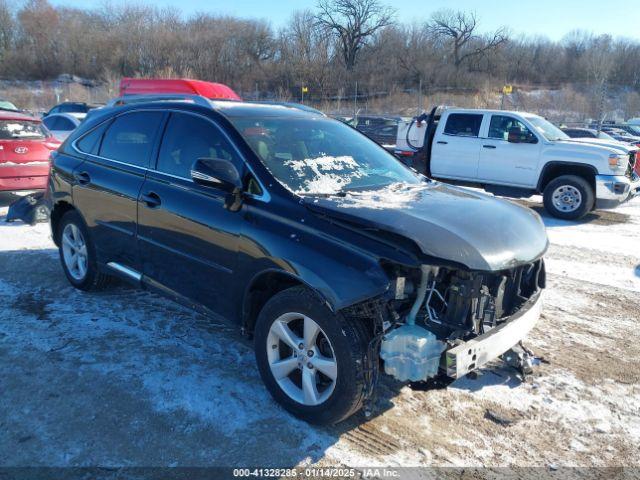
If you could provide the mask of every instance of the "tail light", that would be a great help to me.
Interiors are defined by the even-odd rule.
[[[407,151],[397,150],[399,151],[395,151],[395,154],[399,156],[405,157],[409,157],[413,156],[415,152],[411,151]]]

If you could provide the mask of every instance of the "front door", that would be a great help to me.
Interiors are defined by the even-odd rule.
[[[482,139],[478,172],[479,179],[491,183],[527,187],[535,187],[537,180],[537,168],[541,150],[541,143],[533,132],[519,120],[509,115],[496,115],[491,116],[486,137]],[[514,136],[518,143],[509,142],[509,135]]]
[[[193,164],[198,158],[220,158],[232,160],[242,172],[242,161],[220,128],[210,120],[194,114],[173,112],[169,118],[159,151],[156,168],[150,171],[140,192],[138,203],[138,242],[143,264],[143,274],[154,286],[204,305],[222,315],[229,314],[229,303],[225,297],[229,289],[236,266],[238,238],[240,233],[243,211],[233,212],[224,207],[228,194],[221,190],[196,184],[191,180],[190,171]]]

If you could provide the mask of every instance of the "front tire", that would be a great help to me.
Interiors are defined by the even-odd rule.
[[[595,198],[593,188],[586,179],[573,175],[564,175],[556,178],[549,182],[544,191],[544,205],[546,210],[553,216],[561,219],[572,220],[580,219],[593,209]]]
[[[365,378],[366,356],[370,335],[361,322],[335,314],[310,291],[302,287],[293,287],[278,293],[270,299],[259,314],[254,331],[256,362],[262,379],[273,398],[292,414],[310,423],[321,424],[335,424],[349,417],[362,407],[367,390]]]
[[[59,223],[56,235],[58,241],[61,264],[68,281],[76,288],[85,291],[91,291],[104,289],[112,278],[98,270],[95,249],[87,228],[80,214],[73,209],[64,214]]]

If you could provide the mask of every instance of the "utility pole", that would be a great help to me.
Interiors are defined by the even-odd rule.
[[[608,89],[608,74],[603,80],[601,86],[600,99],[598,111],[598,132],[601,132],[604,120],[605,114],[605,107],[606,97]]]
[[[358,83],[356,80],[355,84],[355,88],[354,103],[354,117],[357,117],[357,105],[358,87]]]

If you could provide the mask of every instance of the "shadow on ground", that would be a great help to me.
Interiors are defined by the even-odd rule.
[[[549,214],[541,203],[524,200],[516,200],[516,202],[529,208],[535,211],[542,217],[544,222],[547,227],[552,226],[567,226],[583,224],[606,225],[613,225],[626,223],[630,220],[630,215],[611,210],[597,210],[589,213],[579,220],[562,220],[554,217]]]

